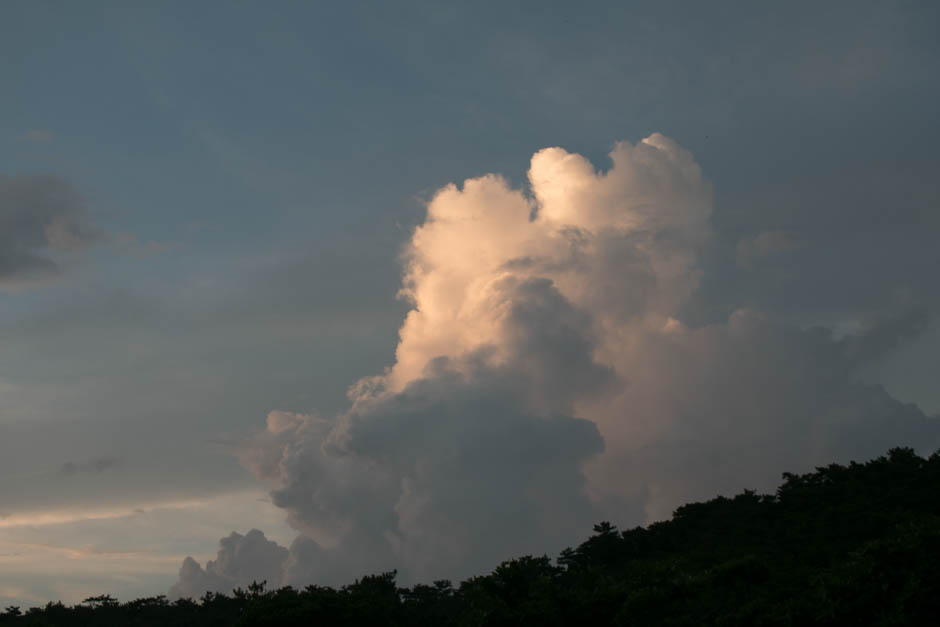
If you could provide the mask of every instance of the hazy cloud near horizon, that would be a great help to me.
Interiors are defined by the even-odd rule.
[[[440,189],[429,202],[426,220],[415,230],[406,253],[402,293],[413,305],[400,330],[395,363],[382,374],[362,379],[349,389],[350,408],[334,417],[272,411],[265,431],[243,445],[239,458],[254,475],[270,486],[272,499],[302,536],[290,550],[272,547],[256,534],[224,540],[218,559],[204,570],[188,559],[174,593],[185,594],[245,580],[227,572],[251,572],[254,558],[280,563],[280,583],[338,583],[362,573],[398,568],[403,581],[458,578],[481,572],[513,554],[555,552],[579,540],[599,518],[630,526],[665,518],[681,503],[747,488],[772,489],[782,469],[801,470],[829,461],[865,458],[881,453],[885,442],[930,450],[940,444],[940,420],[892,398],[883,388],[858,381],[858,369],[926,329],[926,311],[910,303],[885,313],[854,334],[839,336],[822,327],[804,329],[759,311],[739,307],[723,322],[688,327],[681,314],[703,279],[700,258],[711,241],[712,188],[691,154],[671,139],[655,133],[638,143],[618,142],[611,154],[612,168],[600,173],[583,157],[553,147],[534,154],[529,172],[530,193],[515,188],[492,174]],[[757,237],[748,254],[755,257],[792,248],[790,236]],[[248,541],[264,550],[235,550]]]

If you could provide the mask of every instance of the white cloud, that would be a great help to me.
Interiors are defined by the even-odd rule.
[[[639,143],[615,145],[610,171],[598,173],[585,158],[554,147],[535,153],[529,172],[530,194],[513,188],[493,174],[441,189],[429,203],[427,220],[415,231],[408,248],[402,293],[413,305],[401,328],[395,363],[383,374],[361,380],[350,389],[351,408],[334,418],[272,412],[266,430],[243,447],[242,463],[272,488],[272,498],[302,535],[289,559],[296,577],[309,581],[398,567],[404,580],[467,576],[518,553],[554,552],[582,537],[602,517],[629,525],[665,517],[682,502],[745,488],[771,489],[781,471],[807,469],[813,464],[870,456],[896,445],[938,446],[938,421],[855,379],[859,365],[883,354],[922,326],[922,316],[906,314],[879,321],[865,332],[836,339],[827,329],[799,329],[756,311],[737,309],[722,323],[691,328],[682,316],[701,279],[700,255],[710,239],[711,188],[690,154],[671,140],[656,133]]]

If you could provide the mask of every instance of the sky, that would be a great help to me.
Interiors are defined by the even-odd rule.
[[[678,504],[746,489],[773,490],[782,472],[877,455],[902,444],[927,454],[940,448],[940,289],[940,159],[938,6],[933,2],[824,2],[214,3],[5,2],[0,19],[0,605],[38,605],[108,593],[124,600],[146,595],[194,596],[263,578],[278,584],[345,583],[362,574],[396,567],[403,582],[481,574],[512,555],[554,553],[585,538],[600,519],[626,527],[667,518]]]

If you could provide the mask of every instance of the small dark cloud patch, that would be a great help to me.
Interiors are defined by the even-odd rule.
[[[47,175],[22,175],[8,176],[0,175],[0,288],[14,284],[28,283],[59,276],[70,259],[69,255],[82,251],[104,239],[104,234],[86,221],[80,196],[71,184],[60,178]]]
[[[65,475],[88,474],[99,474],[103,472],[115,469],[123,464],[123,460],[119,458],[110,456],[103,456],[80,462],[68,461],[63,464],[59,469],[59,473]]]

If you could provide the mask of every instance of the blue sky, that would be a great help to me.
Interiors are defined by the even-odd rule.
[[[822,324],[844,334],[899,309],[917,307],[927,322],[857,374],[932,416],[940,412],[937,268],[940,227],[937,6],[930,2],[504,3],[83,3],[10,2],[0,8],[0,176],[45,175],[70,187],[78,200],[68,210],[91,234],[79,250],[35,250],[58,263],[57,277],[0,279],[0,515],[0,603],[72,600],[107,589],[121,597],[163,591],[174,581],[182,556],[212,557],[219,536],[257,526],[285,545],[295,533],[233,452],[275,410],[333,415],[345,411],[347,386],[394,363],[398,332],[410,304],[395,298],[401,284],[401,254],[437,188],[494,171],[524,187],[531,154],[559,145],[606,171],[613,145],[662,132],[689,150],[714,187],[713,240],[701,257],[702,283],[680,313],[692,327],[721,320],[746,305],[802,328]],[[144,551],[155,559],[136,570],[109,569],[101,556],[110,550]],[[159,539],[124,515],[137,509],[170,519]],[[777,252],[745,262],[741,252],[766,231]],[[37,515],[68,510],[71,522],[34,524]],[[58,552],[69,549],[69,577],[56,577]],[[33,551],[28,578],[14,555]],[[109,512],[98,525],[82,517],[88,511]],[[18,246],[11,225],[10,236],[0,236],[0,246]],[[10,192],[5,212],[22,198]]]

